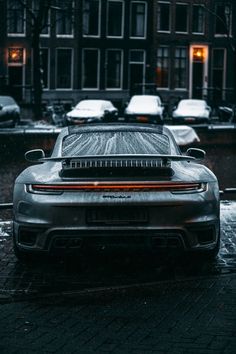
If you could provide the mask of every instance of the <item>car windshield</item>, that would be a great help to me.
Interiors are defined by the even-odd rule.
[[[82,101],[77,104],[76,109],[87,110],[100,110],[102,106],[102,102],[100,101],[90,100],[86,100],[88,101]]]
[[[142,132],[116,131],[118,132],[111,131],[106,132],[97,132],[78,134],[72,134],[65,137],[63,141],[62,152],[62,156],[81,156],[96,155],[137,154],[144,154],[148,155],[153,154],[162,154],[167,155],[171,153],[170,142],[168,136],[162,134]]]
[[[0,104],[5,105],[10,105],[15,104],[14,100],[10,97],[6,96],[0,96]]]

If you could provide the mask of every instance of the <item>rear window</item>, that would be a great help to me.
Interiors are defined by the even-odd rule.
[[[166,155],[171,153],[169,137],[163,134],[129,131],[116,131],[118,132],[110,131],[105,132],[92,132],[80,134],[72,134],[65,137],[63,141],[62,150],[62,156],[72,156],[105,155],[128,154],[132,155],[135,154],[142,154],[146,155],[155,154],[164,154]]]

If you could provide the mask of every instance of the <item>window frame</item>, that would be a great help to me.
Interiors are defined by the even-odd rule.
[[[215,13],[216,15],[214,23],[214,37],[225,37],[232,36],[232,4],[229,2],[225,3],[221,2],[219,2],[215,4]],[[218,15],[217,14],[217,6],[228,6],[230,10],[229,11],[229,26],[228,30],[224,33],[216,33],[217,19]]]
[[[189,4],[185,3],[178,3],[177,1],[175,8],[175,33],[178,34],[189,34]],[[182,8],[185,7],[186,9],[187,14],[186,25],[186,31],[180,31],[176,29],[177,10],[178,9],[176,8],[181,6]]]
[[[106,68],[105,83],[105,87],[107,91],[113,91],[122,90],[123,86],[123,76],[124,64],[123,60],[124,56],[124,53],[122,49],[110,48],[109,47],[106,51]],[[107,67],[108,69],[108,53],[113,51],[120,52],[120,80],[119,78],[120,83],[119,87],[113,87],[115,88],[109,87],[107,87],[108,72]]]
[[[174,64],[173,69],[174,67],[174,73],[173,80],[174,90],[183,91],[187,91],[188,89],[188,76],[187,78],[188,72],[188,50],[186,46],[176,46],[174,49]],[[182,87],[176,86],[175,77],[175,63],[177,59],[179,64],[182,58],[180,57],[182,56],[178,57],[176,55],[176,50],[178,49],[183,50],[184,48],[186,55],[184,59],[185,59],[185,87]],[[179,68],[181,68],[180,64],[178,67]],[[180,82],[180,80],[177,81]]]
[[[168,85],[166,86],[157,86],[157,89],[165,90],[169,90],[170,88],[170,48],[171,50],[170,46],[165,45],[161,46],[163,45],[157,47],[157,62],[159,57],[160,59],[161,57],[161,62],[163,62],[163,58],[167,58],[168,63],[167,67],[167,71],[168,79],[167,77]],[[163,54],[160,58],[158,55],[158,50],[161,49],[163,50],[167,49],[168,55],[167,57],[163,56]],[[157,64],[156,67],[157,68],[158,68]],[[163,66],[164,65],[160,66],[163,67]],[[157,80],[156,81],[157,83]]]
[[[72,91],[73,89],[73,80],[74,62],[74,48],[70,47],[58,47],[54,49],[56,50],[55,54],[55,89],[57,91]],[[57,87],[57,77],[58,59],[58,51],[60,50],[70,50],[71,52],[71,77],[70,79],[71,85],[70,87],[66,88]]]
[[[107,16],[106,27],[106,37],[109,38],[124,38],[124,25],[125,5],[124,0],[108,0],[107,3],[107,7],[106,12]],[[109,17],[109,3],[121,3],[122,5],[122,10],[121,27],[121,35],[117,36],[111,35],[109,35],[109,25],[108,21]]]
[[[206,16],[203,9],[201,5],[197,4],[193,4],[192,11],[192,34],[203,35],[205,34],[206,26]],[[194,31],[193,26],[194,11],[194,7],[195,9],[197,8],[202,9],[203,13],[202,11],[202,26],[203,30],[202,32],[196,31]]]
[[[159,2],[158,0],[157,9],[157,32],[160,33],[171,33],[171,3],[166,1],[161,1]],[[167,30],[160,29],[158,28],[159,22],[159,16],[161,16],[161,10],[158,9],[160,9],[160,5],[168,5],[169,9],[169,29]]]
[[[74,38],[74,25],[75,21],[74,20],[74,11],[73,11],[75,8],[75,4],[73,0],[71,4],[72,12],[72,18],[71,33],[69,34],[58,34],[57,30],[58,26],[57,13],[58,10],[56,10],[56,22],[55,29],[56,37],[59,38]]]
[[[129,33],[130,35],[130,39],[146,39],[147,37],[147,16],[148,6],[147,2],[139,0],[135,0],[130,2],[130,22],[129,20],[130,25],[130,29]],[[143,4],[144,6],[144,35],[142,36],[136,36],[132,35],[132,23],[133,15],[132,6],[135,4]]]
[[[98,2],[98,9],[99,7],[98,16],[98,32],[95,36],[95,34],[85,34],[84,31],[84,5],[85,1],[89,2],[87,1],[89,0],[83,0],[82,17],[82,34],[84,38],[100,38],[101,36],[101,0],[97,0]]]
[[[99,48],[96,48],[93,47],[89,48],[83,48],[82,51],[82,74],[81,89],[84,91],[98,91],[100,88],[100,65],[101,53]],[[96,51],[97,53],[97,81],[97,87],[84,87],[84,72],[85,74],[84,65],[84,60],[85,52],[88,51]]]
[[[9,22],[8,24],[9,18],[9,9],[11,12],[15,10],[11,10],[7,2],[7,9],[6,7],[7,17],[6,21],[7,25],[7,37],[25,37],[26,35],[26,10],[23,6],[22,9],[23,19],[22,17],[23,24],[23,31],[21,32],[9,32]],[[20,3],[16,2],[14,3],[18,4]],[[16,10],[18,9],[14,9]]]

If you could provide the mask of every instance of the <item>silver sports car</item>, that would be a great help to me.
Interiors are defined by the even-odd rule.
[[[117,123],[108,125],[99,123],[82,126],[72,126],[63,128],[57,139],[51,156],[47,158],[42,150],[32,150],[26,153],[26,159],[35,163],[23,171],[16,179],[14,189],[14,228],[13,233],[15,254],[20,259],[36,254],[72,251],[79,251],[83,253],[87,251],[142,250],[156,252],[161,249],[198,252],[215,257],[220,247],[219,189],[216,176],[206,167],[198,162],[205,156],[204,150],[189,148],[184,156],[180,151],[170,131],[165,126]]]

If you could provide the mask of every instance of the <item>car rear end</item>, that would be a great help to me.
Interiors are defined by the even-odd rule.
[[[61,162],[45,162],[41,167],[41,178],[35,180],[20,178],[16,181],[14,193],[14,232],[16,245],[21,251],[30,252],[58,252],[75,251],[84,252],[88,251],[135,250],[154,252],[165,249],[172,249],[180,251],[205,251],[214,250],[218,242],[219,228],[219,198],[216,180],[208,176],[204,167],[200,174],[202,178],[194,178],[199,170],[199,165],[191,162],[174,161],[148,155],[89,155],[80,158],[66,159]],[[168,150],[168,139],[161,139],[162,149]],[[70,150],[73,142],[69,140],[67,146]],[[35,174],[35,166],[30,173]],[[42,177],[48,173],[47,180]],[[149,143],[146,139],[146,148]]]

